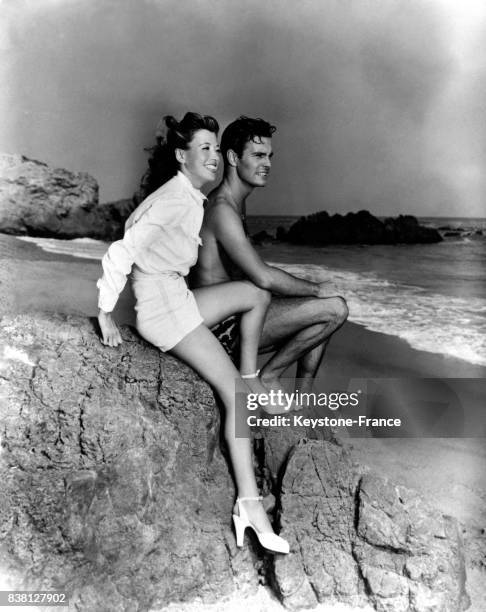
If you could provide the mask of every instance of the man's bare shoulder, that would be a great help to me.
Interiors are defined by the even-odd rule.
[[[234,210],[234,208],[229,199],[226,191],[220,187],[218,187],[210,192],[207,197],[208,201],[207,208],[213,208],[221,206],[225,206],[230,208]]]
[[[214,228],[221,222],[229,223],[236,223],[242,226],[241,218],[230,201],[225,193],[216,189],[208,195],[208,202],[205,211],[205,223]]]

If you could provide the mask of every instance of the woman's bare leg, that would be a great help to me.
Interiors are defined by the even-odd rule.
[[[235,379],[240,378],[237,370],[218,341],[205,325],[200,325],[176,345],[170,352],[188,364],[202,376],[218,393],[223,403],[225,410],[224,435],[229,451],[239,497],[255,497],[259,495],[254,473],[249,430],[247,437],[237,438],[235,434]],[[260,531],[273,531],[261,502],[245,502],[245,506],[253,523]]]
[[[200,288],[193,291],[200,312],[206,326],[211,327],[234,313],[242,313],[240,324],[241,339],[240,344],[240,372],[243,376],[256,373],[258,349],[265,316],[271,300],[271,294],[247,281],[234,281]],[[253,393],[267,393],[267,389],[262,384],[258,378],[245,380]]]
[[[258,349],[261,338],[261,333],[267,311],[271,301],[271,294],[259,288],[249,281],[234,281],[205,287],[194,290],[194,294],[201,314],[207,327],[211,327],[218,322],[233,314],[242,312],[240,324],[240,374],[245,375],[256,374]],[[252,378],[245,378],[245,382],[252,393],[268,395],[268,389],[261,381],[260,376]],[[279,404],[278,399],[274,398],[272,403],[267,403],[263,409],[270,414],[283,414],[289,408],[284,405]]]

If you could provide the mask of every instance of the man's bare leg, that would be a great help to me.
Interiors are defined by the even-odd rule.
[[[323,357],[327,345],[332,334],[342,326],[348,316],[348,309],[343,298],[336,296],[329,298],[279,298],[273,299],[267,313],[260,343],[260,353],[277,350],[262,369],[261,380],[267,388],[282,388],[280,377],[289,366],[297,361],[297,377],[304,379],[305,391],[309,390]]]
[[[300,382],[299,388],[304,392],[311,392],[314,380],[324,356],[330,338],[328,337],[319,345],[302,356],[297,362],[296,377]]]

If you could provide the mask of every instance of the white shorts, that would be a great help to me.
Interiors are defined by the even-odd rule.
[[[143,338],[164,352],[170,350],[186,336],[203,322],[194,295],[188,288],[183,276],[176,273],[158,274],[145,274],[135,269],[132,273],[132,285],[136,300],[135,310],[137,314],[136,321],[137,330]]]

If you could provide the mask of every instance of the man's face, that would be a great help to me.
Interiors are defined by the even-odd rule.
[[[255,139],[246,143],[241,158],[238,158],[237,169],[239,178],[244,182],[253,187],[262,187],[266,185],[271,166],[271,159],[273,155],[272,149],[271,138],[267,137],[255,137]]]

